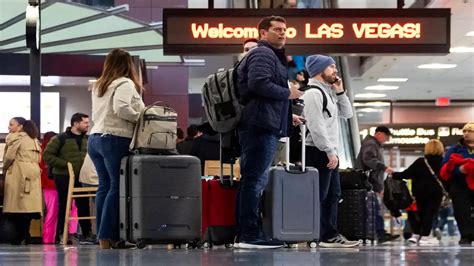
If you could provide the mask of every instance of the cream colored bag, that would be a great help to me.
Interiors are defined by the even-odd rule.
[[[87,153],[83,165],[80,171],[79,180],[82,183],[90,185],[94,185],[97,186],[98,184],[98,176],[94,165],[91,159]]]

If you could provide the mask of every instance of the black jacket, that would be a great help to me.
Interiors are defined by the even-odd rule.
[[[220,144],[219,135],[211,136],[205,134],[195,139],[192,147],[190,155],[195,156],[199,158],[201,162],[201,174],[204,175],[204,168],[206,160],[220,160]]]
[[[435,196],[442,196],[442,192],[441,188],[432,175],[425,163],[424,157],[419,158],[405,170],[402,172],[393,173],[393,177],[396,179],[412,179],[412,192],[415,198],[425,198]],[[429,164],[437,176],[439,174],[442,163],[443,156],[426,156]]]
[[[288,88],[288,78],[286,58],[284,49],[275,49],[267,41],[259,41],[258,47],[250,51],[245,61],[239,67],[237,71],[239,92],[240,96],[240,103],[244,106],[241,119],[241,127],[252,126],[256,126],[267,130],[279,136],[286,136],[291,130],[290,128],[292,124],[289,96],[290,92]]]
[[[372,185],[375,192],[382,192],[384,188],[384,172],[387,167],[384,162],[383,151],[383,147],[373,136],[369,135],[363,140],[360,150],[356,160],[355,168],[365,170],[363,171],[371,170],[369,180]]]

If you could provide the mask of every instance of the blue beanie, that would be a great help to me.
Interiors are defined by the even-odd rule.
[[[306,58],[306,69],[308,72],[311,78],[319,74],[324,71],[327,67],[335,63],[334,59],[330,57],[322,55],[312,55]]]

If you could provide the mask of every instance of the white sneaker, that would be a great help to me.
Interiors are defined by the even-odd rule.
[[[417,244],[420,237],[420,236],[416,234],[412,234],[412,235],[407,241],[411,244]]]
[[[422,236],[418,242],[419,246],[439,246],[440,242],[439,240],[433,237],[427,236]]]
[[[321,241],[319,244],[320,247],[327,248],[349,248],[356,247],[360,245],[361,241],[350,241],[348,240],[343,236],[339,234],[339,235],[333,238],[329,239],[325,241]]]

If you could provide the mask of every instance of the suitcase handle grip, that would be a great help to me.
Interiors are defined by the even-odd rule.
[[[301,164],[302,162],[301,169],[299,170],[291,169],[290,164],[290,138],[288,137],[286,138],[285,147],[285,168],[286,172],[291,173],[305,173],[307,172],[306,167],[306,144],[305,140],[306,132],[306,124],[301,124],[300,127],[302,141],[302,154],[301,158],[302,158]]]

